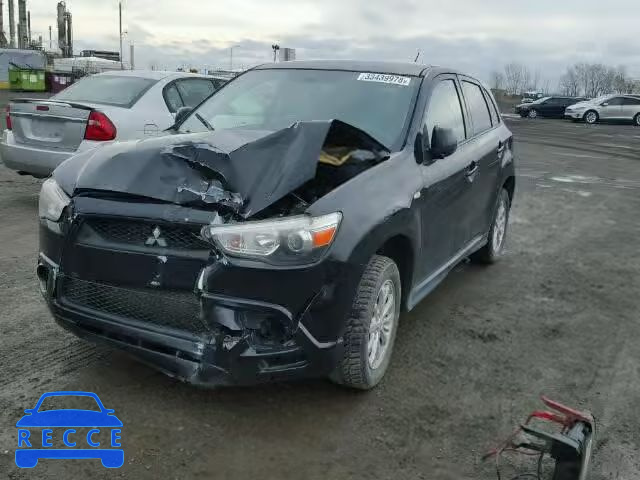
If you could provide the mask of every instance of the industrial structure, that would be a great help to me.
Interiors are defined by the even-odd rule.
[[[72,23],[72,15],[67,9],[64,1],[60,1],[57,5],[58,44],[58,45],[63,57],[73,57],[73,46]]]

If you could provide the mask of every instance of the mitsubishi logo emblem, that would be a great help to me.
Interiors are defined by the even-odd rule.
[[[156,245],[160,247],[167,247],[167,243],[165,239],[161,237],[161,231],[159,227],[155,226],[152,232],[152,236],[149,236],[145,243],[146,246],[152,246]]]

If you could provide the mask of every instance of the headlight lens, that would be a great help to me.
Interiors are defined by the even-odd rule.
[[[276,265],[291,265],[312,263],[320,259],[333,242],[342,217],[341,213],[338,212],[317,217],[304,215],[274,220],[259,221],[226,225],[215,225],[203,227],[202,235],[225,253],[234,257],[253,259]]]
[[[65,207],[70,204],[70,199],[62,190],[54,179],[50,178],[43,183],[40,193],[39,200],[39,217],[56,222],[59,220]]]

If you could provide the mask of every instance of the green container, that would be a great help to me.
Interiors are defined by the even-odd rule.
[[[43,92],[46,90],[45,77],[45,71],[36,69],[11,67],[9,70],[9,77],[10,89],[13,91],[30,91]]]

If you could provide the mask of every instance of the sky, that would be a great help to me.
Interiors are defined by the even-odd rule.
[[[640,15],[640,0],[521,0],[236,0],[123,0],[123,24],[127,34],[124,41],[126,61],[130,42],[135,44],[137,68],[216,67],[229,68],[233,46],[233,68],[248,67],[273,60],[271,44],[294,48],[298,59],[316,59],[339,58],[413,61],[420,50],[420,62],[455,67],[489,82],[491,72],[512,61],[525,64],[544,79],[555,83],[568,65],[579,61],[600,62],[614,66],[623,65],[632,76],[640,79],[640,49],[637,45],[638,19]],[[85,49],[118,50],[118,0],[66,0],[73,17],[75,52]],[[53,25],[54,48],[56,44],[56,0],[27,0],[27,8],[31,11],[33,36],[42,34],[48,46],[48,26]],[[7,22],[7,0],[5,0],[5,31]]]

